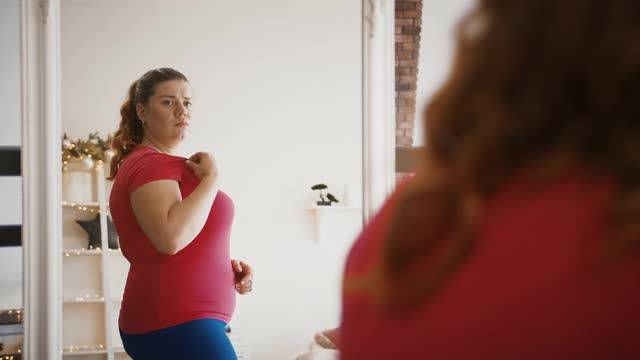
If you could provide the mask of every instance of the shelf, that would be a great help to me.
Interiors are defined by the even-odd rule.
[[[62,251],[65,256],[70,256],[75,255],[73,256],[88,255],[98,255],[102,254],[102,250],[100,249],[66,249]]]
[[[349,206],[342,206],[338,205],[332,206],[325,206],[313,205],[309,207],[306,209],[311,210],[317,210],[321,211],[326,210],[334,210],[341,211],[339,210],[346,211],[361,211],[361,207]]]
[[[63,173],[72,173],[76,172],[83,173],[92,173],[103,172],[102,166],[98,166],[94,165],[93,167],[86,168],[79,164],[77,164],[69,163],[66,170],[63,170]]]
[[[63,249],[63,255],[68,256],[72,256],[93,255],[99,255],[103,253],[103,251],[101,248],[91,249],[86,249],[83,248],[79,249]],[[109,249],[105,252],[110,255],[122,255],[121,249]]]
[[[88,345],[84,346],[76,346],[64,348],[61,353],[65,356],[82,355],[102,354],[106,354],[107,350],[105,349],[104,345]]]
[[[63,302],[68,304],[75,303],[102,303],[106,301],[115,302],[121,302],[123,301],[122,297],[106,297],[108,298],[100,297],[95,298],[89,297],[64,297]]]
[[[306,208],[314,214],[315,230],[315,237],[316,241],[321,241],[325,237],[323,228],[325,227],[325,220],[326,214],[331,213],[338,213],[353,212],[357,213],[362,211],[362,207],[337,205],[335,206],[326,206],[312,205]]]
[[[69,304],[75,304],[94,303],[104,303],[104,299],[102,298],[91,299],[73,298],[64,298],[62,303]]]
[[[74,208],[80,207],[87,208],[99,208],[100,204],[98,202],[94,202],[80,203],[63,201],[62,204],[63,207]],[[108,204],[105,204],[106,207],[108,207]]]
[[[117,267],[120,262],[125,262],[120,249],[110,249],[106,246],[88,248],[88,232],[78,225],[78,221],[93,221],[99,215],[99,230],[102,241],[109,237],[109,221],[104,221],[110,210],[108,199],[113,182],[105,180],[104,167],[78,170],[87,174],[73,174],[75,164],[69,164],[67,173],[63,173],[63,200],[59,205],[63,210],[63,244],[62,248],[63,268],[63,278],[61,296],[56,300],[62,309],[62,347],[61,358],[114,360],[125,358],[122,343],[118,341],[117,312],[122,300],[113,294],[121,295],[123,291],[119,285],[126,277],[126,267]]]
[[[79,351],[67,352],[63,352],[63,356],[68,357],[73,356],[77,356],[94,355],[107,354],[107,350],[94,350],[92,351]]]
[[[88,295],[78,296],[64,296],[63,299],[63,303],[69,304],[74,303],[104,303],[106,299],[98,294],[93,295],[87,294]]]

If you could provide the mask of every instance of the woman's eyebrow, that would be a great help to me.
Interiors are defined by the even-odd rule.
[[[178,97],[171,95],[159,95],[159,97],[161,97],[174,98],[174,99]],[[186,100],[191,100],[191,97],[185,97]]]

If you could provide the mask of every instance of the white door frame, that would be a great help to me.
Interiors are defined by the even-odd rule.
[[[60,107],[59,4],[57,0],[20,0],[21,28],[21,86],[22,148],[23,216],[24,300],[24,359],[59,359],[62,333],[59,300],[61,277],[61,213],[61,126]]]
[[[60,36],[60,0],[20,0],[21,8],[22,161],[23,201],[24,297],[24,329],[25,333],[24,356],[28,359],[60,359],[62,327],[59,299],[62,279],[61,254],[62,248],[61,165]],[[363,138],[363,220],[368,221],[378,210],[395,186],[395,111],[394,0],[362,0]]]
[[[363,160],[363,213],[365,222],[369,221],[382,205],[395,186],[395,30],[395,0],[363,0]]]

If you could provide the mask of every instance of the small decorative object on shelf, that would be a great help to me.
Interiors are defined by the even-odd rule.
[[[311,187],[312,190],[316,190],[320,192],[319,193],[320,200],[315,203],[320,206],[330,206],[333,202],[338,203],[339,201],[333,194],[329,193],[328,192],[325,196],[322,191],[327,189],[328,187],[326,184],[322,183],[315,185]]]
[[[102,241],[100,227],[100,213],[94,219],[86,221],[76,220],[77,223],[88,233],[89,237],[89,241],[88,248],[93,249],[102,248]],[[119,247],[117,241],[117,235],[115,227],[110,217],[107,214],[108,241],[108,245],[109,249],[118,249]]]
[[[22,323],[22,310],[18,309],[12,309],[10,310],[0,310],[0,325],[18,324]]]
[[[108,161],[116,154],[110,148],[112,140],[112,134],[109,134],[106,139],[102,139],[98,134],[98,131],[93,133],[90,133],[87,140],[83,140],[79,139],[75,141],[71,140],[66,133],[63,134],[62,145],[62,161],[63,171],[66,171],[68,163],[75,160],[81,161],[84,168],[89,169],[102,164],[103,162]]]
[[[22,319],[23,314],[21,309],[10,309],[8,310],[0,310],[0,360],[22,360],[22,352],[23,332]]]

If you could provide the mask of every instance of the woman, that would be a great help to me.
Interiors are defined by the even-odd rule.
[[[365,230],[350,252],[345,270],[341,343],[342,359],[640,359],[640,345],[640,81],[640,2],[632,0],[538,0],[516,1],[480,0],[459,27],[456,59],[451,76],[426,110],[426,148],[415,176],[399,188]]]
[[[135,360],[167,358],[194,359],[237,359],[224,329],[235,308],[235,291],[245,294],[251,291],[253,274],[250,265],[229,259],[229,236],[234,213],[233,203],[228,196],[217,188],[218,170],[214,159],[209,153],[199,152],[187,159],[172,154],[183,140],[191,123],[192,102],[190,84],[184,75],[173,69],[163,68],[149,71],[131,85],[126,102],[122,105],[120,126],[114,136],[113,145],[116,154],[112,160],[111,175],[114,181],[110,198],[110,211],[119,236],[121,249],[130,264],[119,320],[119,327],[125,350]]]

